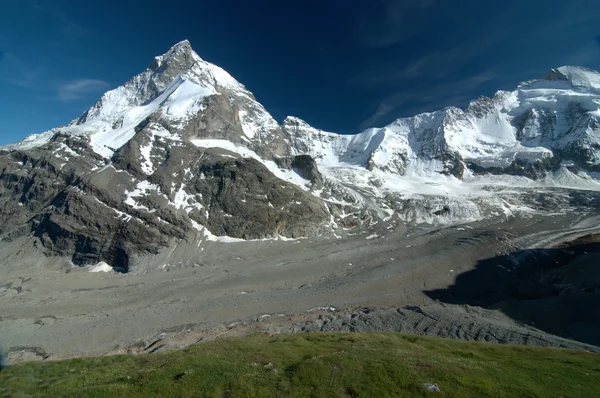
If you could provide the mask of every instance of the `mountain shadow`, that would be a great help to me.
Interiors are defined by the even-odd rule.
[[[474,270],[459,275],[456,279],[455,284],[445,289],[439,289],[424,292],[430,297],[449,304],[465,304],[500,310],[518,322],[530,325],[546,332],[600,347],[600,234],[585,236],[553,248],[518,251],[507,255],[499,256],[480,261]]]

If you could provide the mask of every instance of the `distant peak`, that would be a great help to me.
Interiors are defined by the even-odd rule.
[[[174,44],[167,53],[171,53],[184,50],[185,51],[193,51],[190,41],[186,39]]]
[[[599,74],[599,72],[589,68],[581,66],[566,65],[555,69],[557,70],[564,74],[579,73],[586,73]]]
[[[165,59],[171,58],[183,55],[190,57],[195,57],[199,59],[198,55],[193,50],[190,42],[186,39],[177,43],[170,48],[166,53],[161,56],[164,60]]]
[[[570,83],[574,88],[585,89],[600,89],[600,73],[594,70],[585,67],[575,66],[567,66],[551,69],[544,77],[543,80],[554,81],[565,81]]]
[[[291,116],[287,116],[284,120],[282,124],[284,124],[291,125],[289,124],[298,125],[304,125],[308,126],[308,123],[307,123],[303,120],[297,117]]]
[[[151,70],[156,70],[162,66],[169,63],[174,60],[176,64],[182,64],[189,67],[197,61],[201,61],[201,59],[193,50],[190,42],[186,39],[179,42],[172,46],[167,52],[162,55],[155,57],[154,62],[150,66]]]
[[[173,46],[171,47],[185,46],[189,46],[191,47],[190,41],[187,39],[185,39],[177,43]]]

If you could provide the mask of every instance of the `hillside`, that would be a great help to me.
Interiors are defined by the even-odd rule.
[[[163,354],[86,358],[54,362],[22,364],[9,367],[0,372],[0,395],[5,396],[25,396],[166,397],[198,396],[209,397],[296,397],[429,396],[433,393],[426,388],[439,389],[439,395],[457,397],[515,397],[519,396],[542,397],[596,397],[600,391],[600,355],[576,351],[504,346],[384,333],[372,334],[313,334],[265,336],[259,335],[238,339],[226,339],[190,347],[185,350]]]

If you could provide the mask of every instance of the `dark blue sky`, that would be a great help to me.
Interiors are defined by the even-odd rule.
[[[299,116],[317,128],[344,133],[357,133],[364,127],[385,125],[396,118],[451,105],[464,106],[479,95],[491,95],[498,89],[512,89],[518,82],[543,76],[548,69],[566,64],[581,65],[600,70],[600,2],[596,0],[529,0],[525,1],[437,0],[319,0],[285,1],[253,0],[203,1],[105,0],[101,2],[70,0],[3,0],[0,9],[0,143],[8,143],[68,122],[93,104],[100,94],[123,83],[149,65],[154,56],[166,52],[171,45],[187,37],[201,57],[222,67],[249,88],[279,122],[287,115]]]

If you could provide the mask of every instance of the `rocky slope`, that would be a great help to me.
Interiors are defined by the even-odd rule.
[[[185,40],[154,59],[147,69],[121,86],[104,94],[90,109],[69,124],[0,148],[0,237],[5,241],[23,239],[48,256],[66,256],[76,265],[104,263],[121,270],[129,270],[141,256],[158,253],[162,248],[208,240],[273,239],[345,235],[390,228],[402,223],[450,223],[471,221],[488,217],[508,217],[527,212],[555,211],[564,190],[598,190],[600,166],[600,73],[576,67],[555,68],[544,79],[523,83],[514,91],[472,101],[467,109],[450,108],[399,120],[383,128],[370,129],[356,135],[339,135],[318,130],[297,118],[289,117],[280,126],[244,86],[222,69],[201,59]],[[537,191],[551,189],[556,200],[540,201]]]

